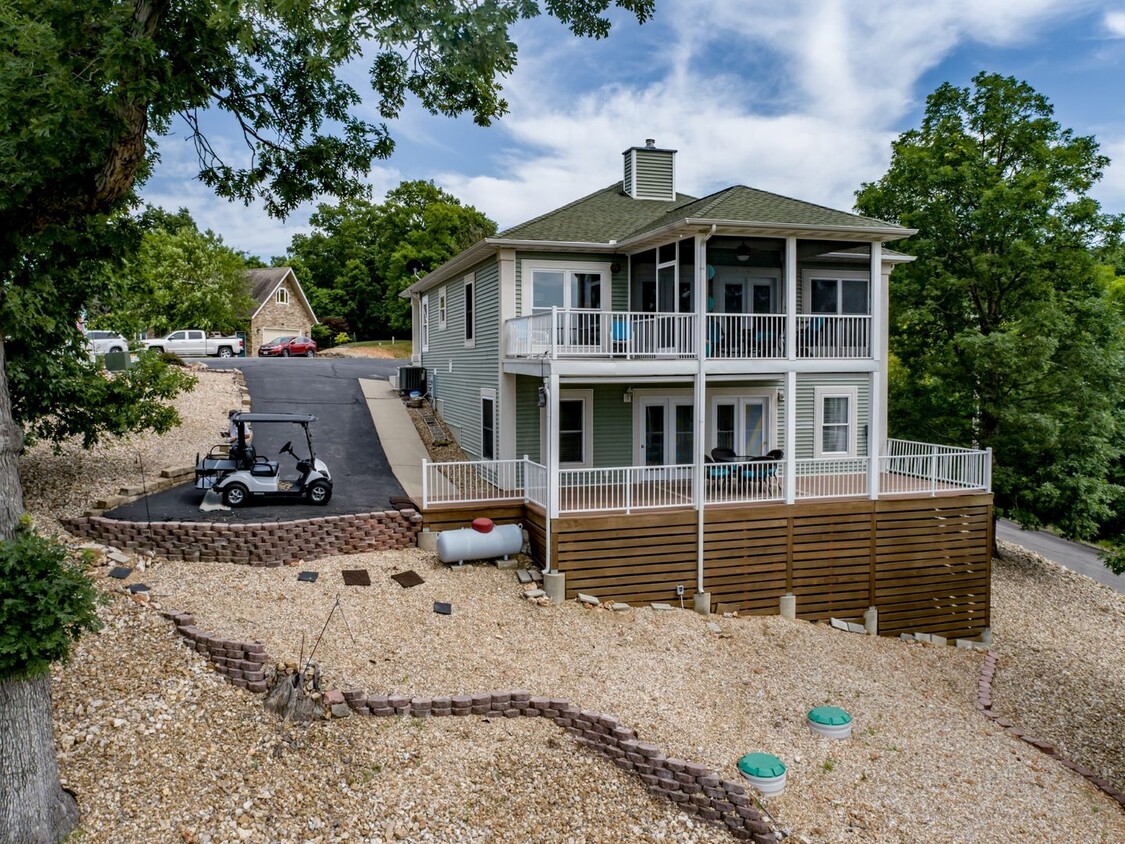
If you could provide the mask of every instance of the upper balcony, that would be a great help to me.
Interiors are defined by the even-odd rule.
[[[787,335],[791,330],[795,339],[793,353],[797,359],[859,360],[872,358],[871,316],[866,314],[797,314],[790,319],[786,314],[707,314],[701,336],[696,314],[554,308],[537,314],[506,320],[503,351],[508,358],[588,359],[693,359],[701,354],[710,360],[781,360],[789,358]]]

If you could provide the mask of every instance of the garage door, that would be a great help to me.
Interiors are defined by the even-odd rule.
[[[303,333],[298,329],[284,329],[264,328],[262,331],[262,343],[264,344],[279,337],[294,336],[299,336]]]

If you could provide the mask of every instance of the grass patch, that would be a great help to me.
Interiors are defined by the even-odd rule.
[[[388,351],[395,359],[410,359],[412,350],[412,342],[409,340],[374,340],[370,341],[359,341],[339,345],[337,348],[361,348],[376,347]]]

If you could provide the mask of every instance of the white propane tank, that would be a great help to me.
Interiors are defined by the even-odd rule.
[[[443,563],[462,563],[468,560],[492,559],[502,557],[507,560],[508,555],[517,553],[521,550],[523,543],[522,526],[514,524],[492,526],[487,532],[472,528],[442,531],[437,537],[437,554]]]

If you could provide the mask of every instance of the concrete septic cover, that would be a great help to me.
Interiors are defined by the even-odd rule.
[[[406,571],[391,575],[391,578],[404,588],[410,588],[425,583],[424,579],[413,570]]]
[[[365,586],[370,586],[371,582],[369,572],[365,569],[358,569],[354,570],[343,570],[342,573],[343,580],[345,585]]]

